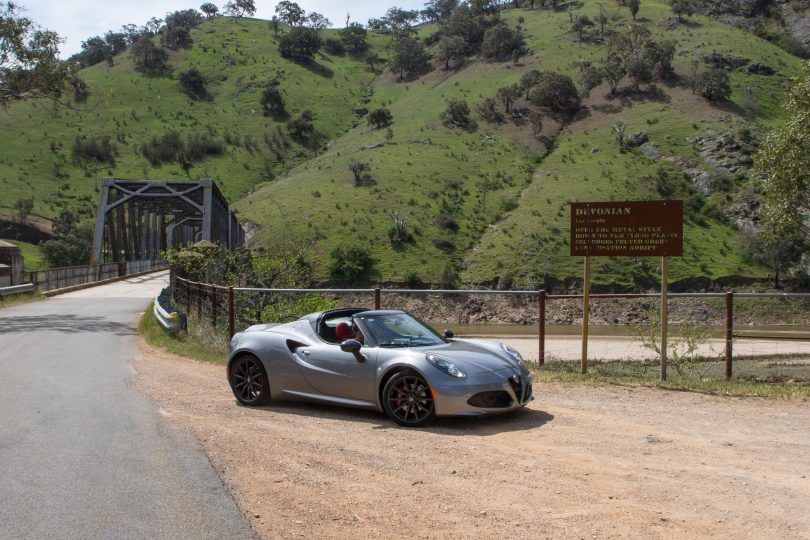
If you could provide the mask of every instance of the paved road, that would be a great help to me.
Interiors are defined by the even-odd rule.
[[[254,533],[196,442],[171,426],[152,403],[126,385],[133,371],[127,360],[137,354],[136,319],[167,280],[165,272],[59,296],[43,301],[0,310],[0,539],[45,538],[228,538],[252,538]]]

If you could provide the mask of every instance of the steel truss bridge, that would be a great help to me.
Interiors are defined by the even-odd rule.
[[[163,250],[203,240],[220,243],[223,247],[232,248],[244,244],[244,231],[219,190],[212,180],[182,181],[128,180],[105,178],[102,183],[93,244],[93,264],[139,260],[160,259]]]

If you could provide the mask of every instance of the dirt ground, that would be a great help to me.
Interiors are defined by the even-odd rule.
[[[524,410],[504,416],[480,419],[439,419],[427,429],[401,429],[379,413],[287,402],[256,409],[237,406],[225,379],[224,367],[178,358],[143,344],[141,356],[133,359],[132,386],[151,397],[173,423],[195,436],[261,537],[386,538],[474,538],[502,536],[533,538],[665,537],[810,538],[810,417],[808,404],[753,398],[731,398],[630,387],[597,387],[555,384],[535,386],[536,400]]]

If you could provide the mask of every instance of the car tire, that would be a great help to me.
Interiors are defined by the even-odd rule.
[[[270,391],[269,382],[266,371],[260,360],[252,355],[244,354],[237,357],[232,363],[229,370],[229,383],[236,399],[240,404],[248,406],[258,406],[267,404],[270,400]]]
[[[384,386],[382,397],[384,411],[394,422],[407,427],[422,427],[433,421],[436,416],[433,392],[423,377],[414,371],[401,371],[392,376]]]

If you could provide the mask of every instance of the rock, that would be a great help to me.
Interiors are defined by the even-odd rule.
[[[359,108],[358,107],[355,111],[356,114],[362,116],[366,115],[369,112],[367,108],[363,107]]]
[[[753,158],[751,156],[747,155],[743,155],[736,160],[735,164],[739,166],[745,167],[749,167],[753,166],[754,162]]]
[[[590,153],[597,153],[599,150],[600,149],[596,147],[592,147],[590,151]]]
[[[627,139],[627,145],[630,147],[637,147],[647,142],[649,138],[645,131],[641,131],[630,135]]]
[[[693,181],[698,192],[704,196],[708,196],[712,194],[714,190],[714,186],[716,181],[714,177],[710,173],[706,172],[702,172],[692,177]]]
[[[662,155],[657,148],[654,143],[648,142],[640,145],[640,151],[644,154],[652,159],[657,160],[662,159]]]
[[[747,68],[747,72],[750,74],[755,74],[769,76],[774,74],[775,70],[769,66],[765,64],[757,63],[751,63]]]

